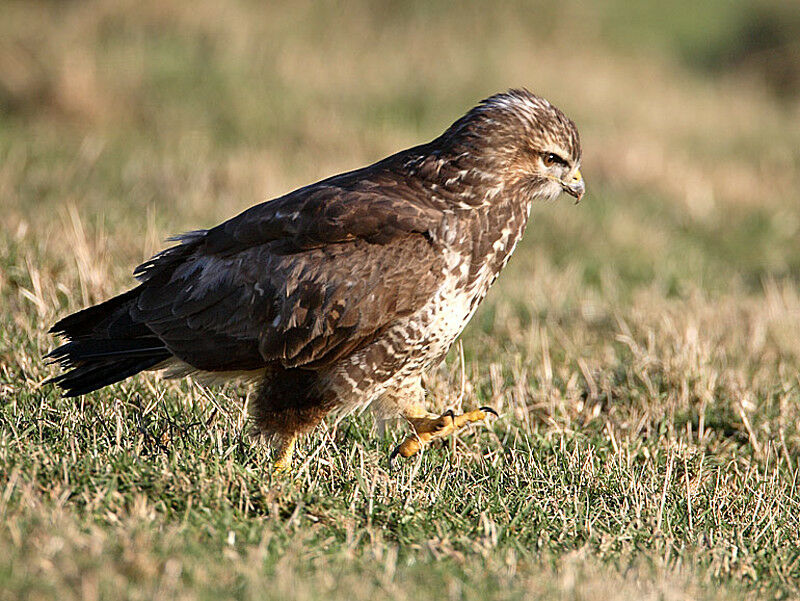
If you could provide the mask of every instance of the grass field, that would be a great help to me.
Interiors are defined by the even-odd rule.
[[[5,2],[0,13],[0,599],[74,599],[673,599],[790,598],[800,596],[800,111],[796,97],[775,89],[761,59],[709,69],[709,56],[724,56],[753,14],[789,3],[706,2],[640,3],[630,14],[622,2],[509,3],[489,9],[486,4],[294,2],[266,10],[260,3],[101,0],[92,2]],[[428,381],[433,407],[494,405],[503,416],[388,472],[387,455],[405,431],[398,425],[381,438],[366,415],[328,424],[304,443],[294,479],[272,479],[270,451],[249,437],[242,388],[212,388],[145,375],[74,400],[41,383],[55,372],[41,358],[55,343],[45,332],[57,318],[131,286],[131,270],[175,232],[210,226],[265,198],[432,138],[483,96],[514,86],[527,86],[565,109],[582,131],[588,195],[577,207],[566,199],[536,207],[525,240],[462,337],[463,344]]]

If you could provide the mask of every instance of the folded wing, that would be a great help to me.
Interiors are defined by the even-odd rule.
[[[257,206],[210,230],[186,234],[181,244],[161,253],[136,270],[142,285],[130,310],[132,319],[142,323],[162,341],[170,353],[200,370],[219,371],[256,369],[274,360],[288,367],[322,368],[370,341],[398,319],[420,309],[442,283],[443,258],[431,236],[442,216],[438,208],[415,202],[415,191],[379,177],[366,185],[363,177],[356,188],[346,186],[347,181],[328,181]]]

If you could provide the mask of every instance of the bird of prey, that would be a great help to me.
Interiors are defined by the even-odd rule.
[[[331,177],[255,206],[211,229],[193,231],[172,239],[177,242],[135,269],[138,286],[116,297],[63,318],[50,329],[67,340],[47,356],[68,371],[52,379],[69,396],[85,394],[145,370],[166,370],[168,377],[195,374],[256,379],[259,386],[248,407],[256,430],[277,443],[275,471],[290,469],[297,436],[312,431],[329,412],[370,406],[383,417],[402,415],[414,431],[391,454],[409,457],[430,441],[448,435],[468,423],[485,419],[491,408],[436,415],[425,410],[422,373],[441,362],[510,257],[525,228],[533,202],[566,193],[579,200],[586,189],[579,168],[582,150],[576,125],[548,101],[522,88],[485,98],[433,141],[402,151],[366,167]]]

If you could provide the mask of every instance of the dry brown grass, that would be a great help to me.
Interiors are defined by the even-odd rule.
[[[391,597],[661,599],[797,595],[800,575],[797,479],[800,444],[800,242],[800,106],[772,98],[747,72],[702,78],[653,48],[619,48],[603,27],[614,5],[507,3],[488,12],[483,4],[300,3],[265,8],[248,3],[100,0],[86,3],[8,3],[0,23],[0,192],[4,209],[0,246],[0,548],[0,598],[135,598],[357,598]],[[399,430],[379,439],[365,418],[330,424],[304,445],[305,458],[293,482],[273,482],[264,470],[270,453],[248,439],[240,389],[213,390],[144,376],[76,401],[63,400],[41,384],[52,372],[40,359],[52,344],[45,330],[58,317],[127,288],[132,267],[158,249],[168,234],[216,223],[252,203],[430,138],[481,97],[520,84],[545,94],[577,120],[583,136],[589,196],[577,207],[561,202],[538,207],[525,241],[463,337],[465,380],[457,352],[428,380],[434,406],[494,404],[504,417],[389,475],[384,458]]]

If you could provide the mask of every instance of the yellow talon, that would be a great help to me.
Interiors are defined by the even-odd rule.
[[[470,423],[484,420],[489,413],[497,416],[497,412],[489,407],[480,407],[482,408],[455,416],[452,410],[448,411],[437,418],[417,417],[408,419],[414,429],[414,433],[410,435],[394,449],[390,456],[390,464],[397,455],[407,458],[416,454],[424,446],[433,440],[450,434]]]
[[[277,476],[290,472],[292,467],[292,462],[295,446],[296,436],[292,436],[283,439],[281,442],[276,454],[276,459],[274,463],[272,473]]]

